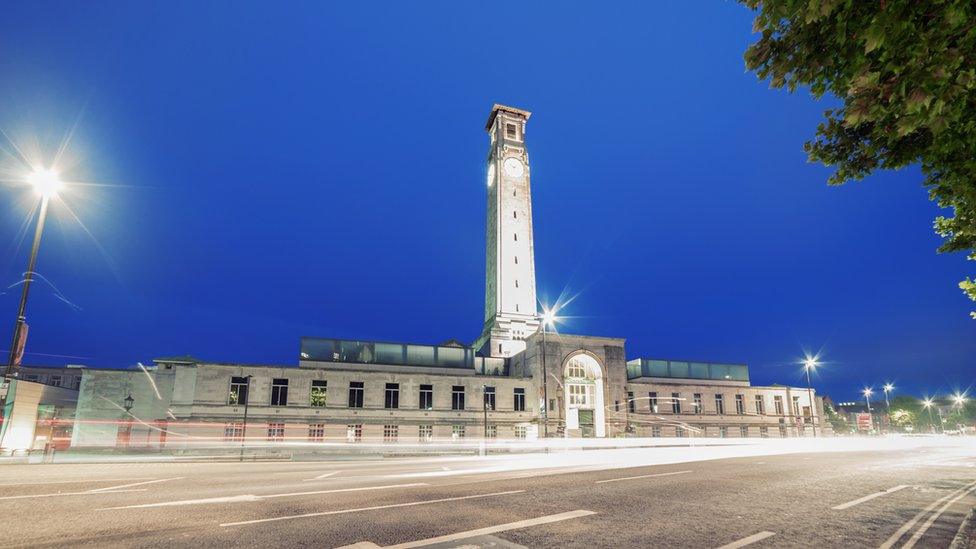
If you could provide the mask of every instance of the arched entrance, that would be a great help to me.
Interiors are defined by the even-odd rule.
[[[563,367],[563,379],[567,436],[596,437],[605,437],[604,381],[600,364],[594,357],[585,353],[578,353],[568,358]]]

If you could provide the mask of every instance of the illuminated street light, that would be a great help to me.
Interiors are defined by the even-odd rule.
[[[57,196],[58,192],[62,189],[64,185],[59,176],[59,174],[56,170],[49,168],[37,168],[27,177],[28,181],[34,189],[36,194],[46,199]]]
[[[51,198],[56,198],[59,190],[64,187],[57,171],[52,168],[35,168],[31,174],[27,175],[26,179],[41,199],[39,214],[27,267],[24,277],[22,290],[13,337],[6,368],[4,374],[4,380],[17,376],[17,369],[21,364],[26,342],[28,326],[26,322],[25,311],[30,287],[35,275],[35,264]]]
[[[816,428],[816,406],[812,394],[811,375],[811,371],[815,369],[819,366],[818,357],[812,357],[808,355],[804,361],[804,367],[808,388],[808,400],[810,404],[811,414],[811,422],[814,439],[817,435]]]
[[[954,404],[959,405],[960,407],[965,403],[967,399],[965,395],[957,393],[957,394],[953,395],[952,399],[953,397]]]
[[[883,387],[883,393],[884,393],[886,409],[885,412],[887,420],[883,426],[887,432],[888,423],[890,422],[891,413],[890,409],[889,394],[894,388],[893,384],[889,383],[885,383]]]
[[[925,398],[922,402],[923,407],[928,410],[928,412],[930,419],[930,423],[932,427],[932,431],[934,435],[935,430],[935,426],[934,419],[932,412],[932,408],[935,402],[930,398]]]
[[[548,308],[550,307],[543,306],[543,314],[541,315],[542,333],[543,338],[542,343],[542,358],[543,380],[543,405],[542,409],[543,429],[544,438],[548,436],[548,411],[549,407],[548,390],[548,374],[546,364],[546,357],[547,353],[546,338],[548,328],[554,326],[557,319],[556,313],[558,309],[557,307]]]

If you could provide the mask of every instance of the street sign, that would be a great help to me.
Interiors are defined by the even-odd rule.
[[[869,431],[871,430],[873,426],[872,417],[870,413],[857,413],[856,416],[856,421],[858,430]]]

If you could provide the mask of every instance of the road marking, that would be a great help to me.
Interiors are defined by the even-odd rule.
[[[340,471],[333,471],[331,472],[325,473],[313,478],[307,479],[302,479],[305,481],[310,481],[321,480],[332,476],[337,474]]]
[[[428,486],[425,482],[405,484],[366,487],[311,491],[263,495],[246,494],[231,496],[150,503],[97,509],[98,511],[110,510],[163,507],[189,505],[195,505],[221,503],[241,503],[261,501],[267,499],[298,496],[349,492],[366,491],[394,488],[402,488]]]
[[[595,484],[621,481],[666,476],[682,474],[693,472],[689,470],[685,470],[683,471],[678,471],[644,475],[628,477],[616,478],[598,481],[594,482],[597,483]]]
[[[919,540],[933,523],[951,506],[964,497],[970,494],[976,487],[976,485],[967,489],[947,502],[937,511],[931,515],[915,533],[903,547],[902,549],[912,549]]]
[[[497,533],[517,529],[567,520],[597,514],[588,510],[576,510],[568,512],[529,519],[488,527],[405,543],[386,547],[389,549],[406,549],[431,545]]]
[[[775,535],[773,532],[765,531],[760,532],[733,542],[722,546],[717,549],[734,549],[746,546],[757,542],[772,536]]]
[[[858,499],[832,507],[833,510],[843,510],[887,494],[893,493],[908,487],[907,485],[899,485],[880,492],[873,493]]]
[[[976,482],[964,486],[935,501],[921,511],[905,524],[882,544],[878,549],[889,549],[927,513],[931,511],[941,503],[949,499],[960,492],[976,487]]]
[[[54,481],[32,482],[8,483],[0,484],[0,487],[15,486],[25,486],[58,484],[66,484],[75,483],[82,484],[87,483],[110,482],[130,481],[141,480],[151,480],[155,477],[135,477],[133,478],[120,478],[98,479],[65,480]]]
[[[220,524],[221,527],[238,526],[295,519],[322,516],[336,515],[392,508],[409,507],[438,503],[483,498],[521,493],[525,492],[525,490],[510,491],[455,497],[395,504],[332,511],[309,513],[236,522],[224,523]]]
[[[172,478],[152,480],[134,483],[89,490],[89,492],[94,493],[116,490],[135,486],[139,486],[148,484],[152,484],[182,479],[186,477],[172,477]]]

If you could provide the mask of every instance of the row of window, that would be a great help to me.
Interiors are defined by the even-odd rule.
[[[688,436],[688,432],[693,430],[679,426],[675,428],[675,436],[680,438]],[[658,438],[662,436],[662,426],[651,426],[651,437]],[[725,426],[721,426],[717,428],[719,438],[727,438],[729,434],[729,428]],[[760,438],[769,438],[769,429],[767,425],[758,427]],[[744,438],[750,436],[750,428],[747,426],[739,426],[740,437]],[[790,436],[786,426],[780,425],[778,429],[780,438],[786,438]],[[709,432],[709,428],[704,426],[698,429],[698,436],[708,436]],[[798,429],[798,433],[801,437],[806,436],[806,429]]]
[[[230,442],[242,442],[244,437],[244,422],[231,422],[224,425],[224,440]],[[285,424],[280,422],[271,422],[266,425],[266,440],[272,442],[279,442],[284,440]],[[307,442],[325,442],[325,423],[314,423],[307,426]],[[383,442],[398,442],[400,433],[400,426],[396,424],[385,424],[383,428]],[[348,424],[346,428],[346,437],[348,441],[355,442],[361,441],[363,436],[363,424]],[[418,425],[417,435],[420,442],[430,442],[433,438],[433,425]],[[466,425],[451,425],[452,439],[464,439],[466,432]],[[523,425],[514,426],[514,438],[527,438],[527,427]],[[487,438],[497,438],[497,425],[487,425]]]
[[[38,374],[25,373],[20,378],[25,381],[41,383],[53,386],[71,388],[77,391],[80,387],[82,377],[57,374],[52,374],[45,376]]]
[[[671,393],[671,398],[661,397],[670,402],[672,414],[682,414],[682,398],[680,393]],[[726,415],[725,394],[714,394],[715,414]],[[702,393],[694,393],[691,405],[693,414],[701,414],[704,410]],[[734,397],[735,414],[740,415],[746,414],[745,396],[737,393]],[[657,392],[648,392],[648,410],[654,413],[660,413],[658,402],[659,398]],[[754,400],[755,414],[760,415],[766,415],[765,399],[763,395],[755,395]],[[782,395],[773,395],[775,415],[784,416],[784,403]],[[637,413],[637,399],[633,392],[627,392],[628,412]],[[800,397],[792,396],[793,415],[797,416],[801,415]],[[811,413],[808,406],[803,406],[802,412],[805,417]]]
[[[248,402],[249,377],[231,377],[228,405],[242,405]],[[273,378],[271,387],[270,406],[288,406],[288,378]],[[326,380],[312,380],[309,401],[311,407],[325,407],[328,402],[328,385]],[[349,382],[347,407],[352,408],[364,408],[365,382],[353,381]],[[385,383],[384,409],[400,409],[400,383]],[[421,384],[419,387],[418,410],[433,410],[433,384]],[[452,386],[451,403],[451,410],[465,410],[466,386]],[[513,388],[513,411],[525,411],[525,388]],[[483,390],[484,407],[490,410],[496,410],[495,386],[485,386]]]

